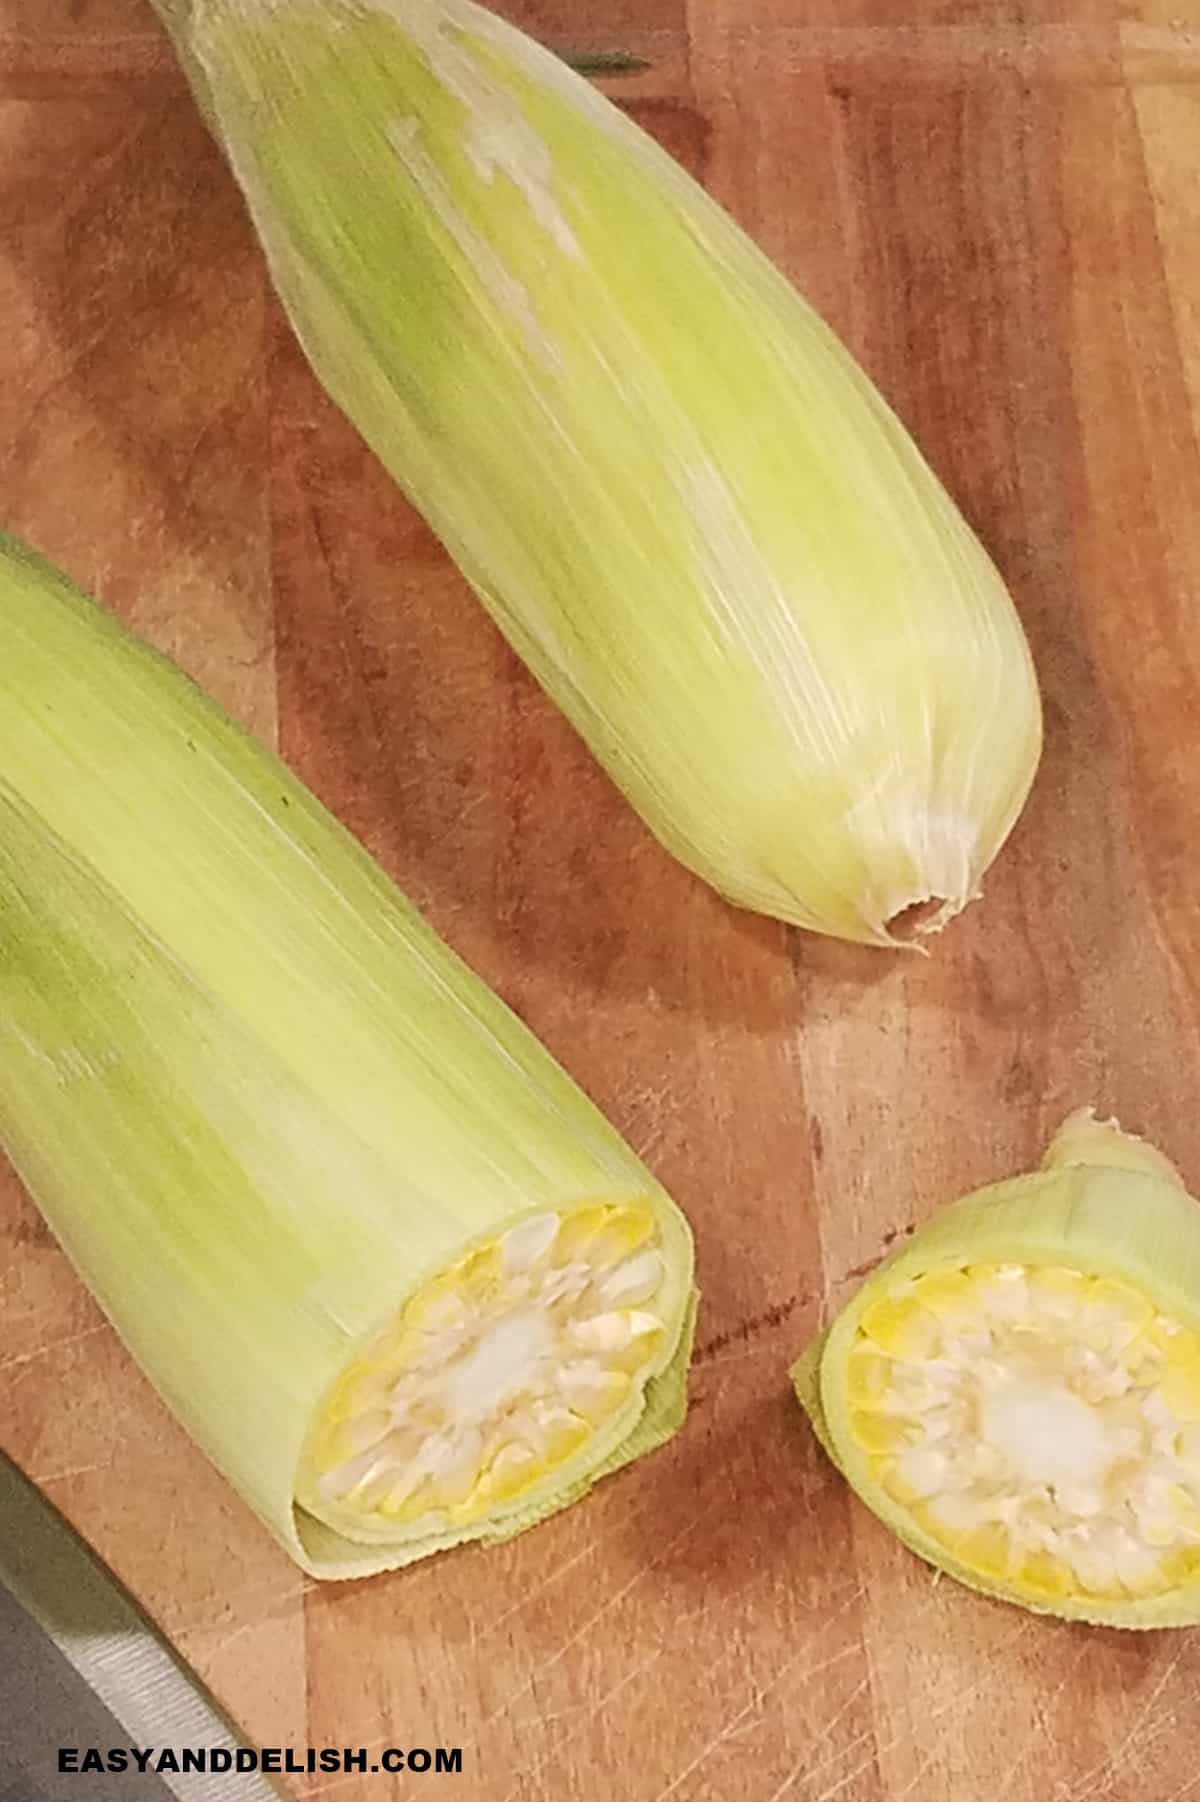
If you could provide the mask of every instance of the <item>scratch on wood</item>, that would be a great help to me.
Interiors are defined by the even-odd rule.
[[[574,1633],[569,1636],[552,1656],[537,1667],[528,1680],[481,1723],[481,1730],[507,1712],[515,1701],[530,1691],[541,1676],[558,1664],[568,1651],[596,1626],[646,1577],[723,1505],[723,1497],[717,1496],[712,1503],[697,1513],[663,1548],[655,1558],[635,1572],[629,1580],[610,1596]]]
[[[911,1237],[915,1231],[915,1223],[910,1223],[901,1228],[887,1230],[882,1237],[882,1250],[876,1255],[846,1270],[836,1280],[838,1284],[848,1281],[864,1279],[875,1271],[887,1258],[899,1239]]]
[[[858,1735],[845,1746],[812,1765],[807,1753],[767,1801],[778,1802],[802,1780],[814,1778],[840,1759],[845,1758],[875,1738],[876,1730],[873,1726]],[[922,1735],[927,1738],[927,1726],[970,1703],[993,1680],[995,1673],[989,1669],[980,1677],[964,1686],[939,1705],[922,1713]],[[815,1802],[826,1802],[849,1782],[876,1763],[879,1758],[894,1750],[911,1736],[912,1730],[908,1729],[892,1735],[882,1746],[877,1741],[868,1757],[849,1774],[817,1798]],[[1037,1624],[1036,1617],[1031,1616],[1018,1625],[1002,1644],[1005,1655]]]
[[[1068,1794],[1067,1802],[1092,1802],[1109,1791],[1134,1742],[1143,1734],[1148,1718],[1178,1666],[1183,1654],[1181,1650],[1177,1650],[1169,1660],[1149,1696],[1141,1708],[1138,1717],[1112,1752],[1083,1775]]]
[[[797,1292],[782,1301],[768,1305],[765,1309],[731,1328],[717,1334],[696,1349],[693,1361],[694,1365],[702,1365],[736,1343],[747,1344],[764,1331],[778,1327],[787,1321],[802,1302],[816,1299],[815,1292]]]
[[[295,1581],[280,1581],[277,1576],[222,1592],[222,1618],[228,1618],[243,1608],[249,1598],[263,1596],[267,1598],[278,1597],[280,1602],[293,1606],[310,1593],[328,1595],[327,1583],[304,1578],[290,1566],[289,1575],[294,1574]],[[178,1610],[165,1609],[159,1618],[164,1631],[170,1636],[201,1631],[213,1624],[211,1600],[198,1605],[192,1604]]]
[[[1077,1647],[1075,1656],[1068,1663],[1062,1677],[1046,1698],[1034,1702],[1034,1717],[1023,1750],[1013,1758],[1006,1777],[996,1794],[993,1802],[999,1802],[1009,1791],[1040,1738],[1048,1733],[1050,1709],[1062,1694],[1091,1649],[1090,1641],[1084,1638]]]
[[[665,1802],[708,1758],[717,1748],[737,1732],[748,1715],[761,1710],[764,1702],[771,1693],[801,1661],[817,1639],[827,1632],[845,1613],[865,1596],[865,1585],[859,1582],[848,1584],[852,1591],[809,1637],[804,1644],[780,1669],[765,1688],[756,1686],[750,1701],[705,1744],[686,1767],[654,1798],[654,1802]],[[721,1661],[719,1656],[703,1674],[704,1678]],[[814,1669],[825,1669],[838,1660],[832,1659]],[[861,1644],[856,1641],[851,1650],[861,1652]],[[806,1671],[804,1677],[813,1673]]]
[[[480,1643],[495,1633],[510,1619],[532,1605],[555,1583],[599,1550],[595,1542],[590,1542],[543,1576],[535,1586],[481,1626],[472,1621],[464,1652],[447,1652],[423,1672],[423,1681],[428,1685],[432,1679],[457,1662],[461,1656],[474,1657]],[[630,1510],[625,1519],[631,1526],[651,1511],[652,1503],[645,1502]],[[325,1792],[345,1785],[346,1779],[338,1778],[327,1784],[317,1785],[310,1793]],[[364,1745],[368,1751],[387,1742],[389,1734],[385,1733]],[[308,1583],[305,1589],[325,1593],[325,1585]]]
[[[828,1789],[822,1791],[819,1797],[815,1798],[815,1802],[829,1802],[858,1777],[875,1766],[877,1755],[873,1753]]]
[[[871,1688],[872,1677],[870,1670],[844,1700],[841,1706],[827,1722],[819,1734],[806,1750],[806,1763],[814,1751],[827,1741],[838,1724]],[[825,1768],[843,1754],[835,1752],[815,1765],[792,1775],[770,1800],[776,1802],[776,1796],[781,1795],[794,1784],[798,1775],[812,1775]],[[879,1749],[876,1745],[865,1760],[850,1773],[847,1782],[875,1763]],[[873,1727],[853,1739],[845,1749],[847,1753],[876,1735]],[[845,1787],[840,1781],[836,1788]]]
[[[733,1352],[724,1357],[718,1357],[705,1361],[704,1370],[706,1375],[712,1371],[753,1359],[768,1357],[777,1359],[779,1354],[777,1345],[772,1344],[749,1347],[740,1351]]]
[[[502,1703],[482,1720],[468,1743],[477,1748],[486,1729],[509,1712],[514,1704],[533,1691],[541,1678],[558,1664],[571,1648],[590,1631],[644,1579],[723,1505],[723,1497],[718,1496],[710,1505],[700,1510],[661,1550],[650,1562],[638,1569],[628,1581],[602,1604],[553,1654],[536,1667],[522,1684],[508,1695]],[[357,1779],[352,1775],[335,1777],[329,1782],[312,1786],[307,1795],[325,1795]],[[389,1736],[385,1734],[361,1743],[367,1752],[385,1743]]]
[[[590,1542],[543,1576],[538,1584],[480,1627],[472,1621],[464,1655],[474,1656],[478,1645],[497,1631],[504,1623],[530,1606],[554,1584],[586,1559],[596,1554],[598,1548],[595,1542]],[[425,1684],[458,1661],[460,1654],[448,1651],[422,1674]],[[353,1776],[339,1776],[326,1783],[315,1785],[306,1793],[323,1795],[346,1786],[354,1780]],[[651,1511],[652,1503],[645,1502],[629,1511],[627,1523],[633,1525]],[[392,1734],[385,1732],[372,1739],[363,1739],[364,1750],[370,1752],[387,1743]],[[324,1592],[325,1585],[312,1584],[305,1587]],[[529,1691],[535,1679],[531,1680],[525,1691],[517,1692],[518,1696]]]
[[[596,1554],[599,1548],[595,1541],[589,1541],[580,1550],[545,1574],[536,1585],[480,1628],[472,1621],[466,1651],[473,1654],[480,1641],[493,1633],[513,1616],[533,1604],[554,1584],[586,1559]],[[645,1501],[630,1510],[625,1518],[628,1525],[634,1525],[652,1510],[652,1503]],[[425,1679],[454,1661],[450,1655],[425,1673]]]
[[[770,1304],[760,1312],[712,1336],[698,1347],[693,1358],[693,1368],[703,1368],[719,1360],[719,1354],[736,1345],[748,1346],[756,1338],[785,1324],[798,1309],[823,1300],[825,1291],[814,1289],[798,1290],[782,1301]],[[912,1237],[916,1224],[910,1223],[901,1228],[890,1229],[882,1236],[882,1248],[878,1254],[836,1275],[828,1287],[835,1289],[848,1282],[859,1281],[868,1276],[882,1264],[899,1239]]]
[[[244,1622],[227,1633],[212,1646],[206,1650],[206,1659],[211,1660],[224,1653],[230,1645],[261,1625],[261,1619],[257,1617],[252,1620]]]
[[[540,1728],[554,1721],[572,1719],[584,1712],[591,1716],[612,1697],[626,1687],[636,1676],[641,1674],[660,1658],[666,1648],[661,1643],[631,1672],[626,1673],[596,1703],[580,1702],[550,1714],[539,1707],[532,1713],[514,1718],[513,1725],[517,1727]],[[708,1611],[707,1603],[703,1609],[690,1611],[672,1621],[676,1630],[688,1620]]]
[[[543,1776],[552,1767],[555,1771],[555,1785],[561,1780],[561,1760],[563,1748],[587,1729],[597,1715],[632,1683],[642,1677],[661,1656],[664,1649],[660,1646],[637,1666],[592,1702],[554,1716],[540,1716],[539,1725],[585,1712],[586,1718],[557,1740],[551,1750],[530,1769],[523,1771],[517,1785],[506,1794],[502,1802],[515,1802],[527,1781],[535,1782],[545,1796],[547,1792]]]
[[[910,1796],[932,1767],[941,1751],[941,1746],[923,1756],[912,1777],[902,1790],[897,1793],[891,1802],[903,1802],[906,1797]]]
[[[1186,1780],[1182,1787],[1172,1792],[1170,1796],[1163,1798],[1161,1802],[1183,1802],[1184,1798],[1192,1794],[1200,1785],[1200,1772],[1195,1776]]]
[[[32,1350],[15,1355],[0,1362],[0,1375],[14,1368],[27,1365],[57,1351],[73,1345],[95,1335],[109,1330],[107,1322],[101,1321],[77,1333],[61,1339],[50,1341]]]
[[[112,1469],[111,1460],[77,1466],[61,1470],[41,1471],[32,1471],[28,1473],[34,1483],[41,1485],[64,1481],[82,1475]]]

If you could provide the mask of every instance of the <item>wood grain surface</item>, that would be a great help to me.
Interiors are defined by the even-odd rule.
[[[1029,1164],[1068,1107],[1090,1100],[1158,1140],[1200,1187],[1200,18],[1196,0],[505,0],[508,15],[551,41],[637,50],[651,68],[608,89],[718,196],[827,314],[904,416],[1007,574],[1034,646],[1048,710],[1047,755],[1028,810],[978,904],[923,959],[842,948],[732,911],[666,858],[511,656],[432,538],[316,387],[282,322],[231,180],[199,121],[143,0],[0,0],[0,523],[21,532],[187,667],[284,754],[610,1114],[690,1213],[698,1233],[703,1306],[688,1426],[671,1446],[518,1542],[347,1587],[306,1584],[189,1445],[113,1339],[12,1179],[0,1183],[0,1441],[124,1579],[259,1744],[463,1747],[461,1777],[324,1777],[295,1791],[348,1802],[438,1794],[488,1802],[1177,1802],[1199,1793],[1200,1634],[1128,1635],[1045,1622],[934,1579],[852,1499],[817,1450],[786,1383],[787,1363],[889,1245],[943,1200]]]

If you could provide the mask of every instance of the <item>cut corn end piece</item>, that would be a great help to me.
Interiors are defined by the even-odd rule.
[[[869,1506],[918,1553],[968,1585],[1040,1611],[1131,1627],[1200,1624],[1200,1213],[1161,1154],[1082,1111],[1066,1121],[1043,1171],[973,1195],[936,1216],[870,1278],[793,1371],[796,1392],[834,1461]]]

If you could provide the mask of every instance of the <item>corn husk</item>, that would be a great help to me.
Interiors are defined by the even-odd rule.
[[[682,1418],[692,1305],[690,1236],[682,1217],[645,1168],[527,1030],[433,933],[369,857],[275,756],[242,732],[188,680],[13,540],[0,538],[0,1138],[53,1230],[133,1355],[189,1432],[298,1563],[317,1577],[357,1576],[403,1564],[464,1538],[502,1539],[582,1495],[595,1479],[668,1438]],[[467,1524],[426,1519],[384,1530],[338,1531],[297,1504],[297,1473],[314,1417],[341,1376],[421,1286],[530,1215],[627,1202],[651,1217],[665,1268],[658,1353],[628,1398],[554,1474]]]
[[[734,902],[837,937],[884,945],[935,931],[973,897],[1026,798],[1040,751],[1040,708],[1026,641],[998,574],[905,431],[831,332],[718,206],[641,131],[564,64],[494,16],[461,0],[155,0],[242,188],[279,292],[316,373],[447,546],[508,638],[664,844]]]

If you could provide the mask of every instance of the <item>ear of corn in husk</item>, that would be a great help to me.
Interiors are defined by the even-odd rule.
[[[1200,1624],[1200,1210],[1161,1151],[1080,1109],[1064,1123],[1037,1172],[983,1190],[940,1212],[869,1279],[791,1374],[824,1447],[863,1501],[921,1557],[971,1587],[1042,1612],[1133,1629]]]
[[[682,1419],[692,1306],[690,1234],[677,1208],[543,1048],[422,921],[373,862],[289,772],[182,676],[15,542],[0,537],[0,1139],[74,1264],[167,1404],[299,1564],[318,1577],[363,1576],[467,1539],[507,1537],[581,1495],[596,1478],[667,1438]]]
[[[1040,753],[1040,707],[1024,635],[996,571],[908,436],[843,347],[724,212],[641,131],[562,63],[494,16],[460,0],[156,0],[244,192],[281,297],[317,374],[449,548],[508,638],[666,846],[734,902],[837,937],[884,945],[936,930],[971,898],[1022,806]]]

